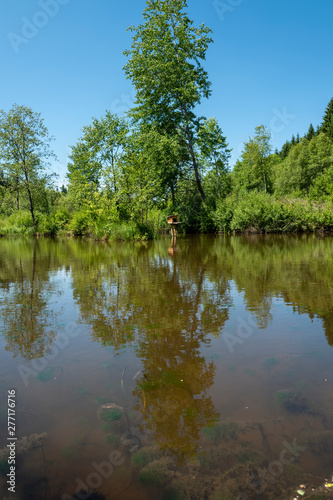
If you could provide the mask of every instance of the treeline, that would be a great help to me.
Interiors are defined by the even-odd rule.
[[[179,213],[183,231],[199,232],[236,231],[299,231],[333,228],[333,98],[329,103],[322,122],[316,130],[311,124],[304,137],[294,137],[285,143],[280,151],[273,152],[269,130],[261,124],[256,128],[254,136],[245,143],[243,151],[233,170],[229,169],[230,147],[216,118],[204,118],[196,114],[197,106],[211,94],[211,85],[203,65],[208,47],[212,41],[210,29],[204,26],[194,27],[185,10],[187,5],[185,0],[147,0],[143,24],[130,29],[134,32],[131,49],[125,52],[127,60],[124,70],[136,89],[135,105],[124,118],[110,112],[83,127],[82,136],[72,148],[69,160],[66,186],[57,189],[55,174],[47,174],[48,163],[54,155],[50,146],[52,140],[40,115],[27,107],[14,105],[9,112],[0,111],[0,233],[89,235],[98,238],[144,239],[153,237],[166,226],[166,215]]]

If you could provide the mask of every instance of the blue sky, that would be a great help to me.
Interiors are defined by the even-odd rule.
[[[273,147],[279,147],[294,134],[306,132],[310,123],[319,124],[328,103],[333,94],[333,32],[331,23],[333,18],[333,4],[332,0],[221,0],[188,0],[188,13],[197,25],[203,23],[213,29],[214,44],[209,47],[205,66],[212,84],[212,97],[201,105],[199,113],[208,117],[216,116],[233,150],[232,165],[239,155],[244,141],[254,134],[254,127],[263,124],[271,128]],[[2,71],[0,83],[0,108],[8,111],[13,103],[26,105],[41,113],[50,132],[57,139],[52,145],[60,161],[52,166],[59,174],[61,183],[65,176],[69,146],[74,145],[80,136],[82,127],[90,123],[93,116],[101,117],[107,108],[122,115],[134,102],[133,90],[122,69],[126,61],[123,51],[131,46],[131,33],[126,31],[128,26],[140,24],[146,0],[129,0],[120,3],[107,0],[2,0],[0,7],[0,52]]]

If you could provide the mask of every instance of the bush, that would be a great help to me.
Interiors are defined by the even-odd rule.
[[[240,197],[230,197],[219,204],[215,214],[215,219],[218,230],[242,232],[259,232],[263,233],[272,232],[290,232],[313,231],[320,229],[333,229],[333,206],[331,202],[320,205],[304,199],[291,199],[277,200],[273,196],[262,193],[254,192],[245,193]]]
[[[35,234],[36,230],[33,225],[30,212],[28,211],[15,211],[12,215],[5,219],[0,222],[0,233],[3,234],[13,235],[18,234],[22,235],[31,234]]]
[[[69,224],[69,228],[73,235],[76,236],[81,236],[85,235],[89,233],[90,217],[90,215],[86,212],[82,210],[75,213],[74,214]]]

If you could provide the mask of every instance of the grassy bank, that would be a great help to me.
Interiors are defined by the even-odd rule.
[[[181,229],[189,233],[197,232],[206,233],[224,232],[229,233],[279,233],[312,232],[319,231],[328,232],[333,231],[333,203],[329,201],[320,203],[302,198],[290,198],[278,199],[272,195],[251,192],[240,195],[231,195],[220,202],[214,212],[204,205],[194,214],[180,214],[180,218],[183,222]],[[123,221],[110,218],[105,214],[97,216],[85,211],[80,211],[70,214],[65,210],[60,210],[50,215],[36,213],[37,227],[33,226],[30,213],[26,211],[19,211],[6,218],[0,220],[0,235],[27,235],[88,237],[98,240],[146,240],[155,238],[166,229],[166,214],[160,211],[154,211],[145,223],[130,221]]]
[[[106,217],[91,217],[90,213],[82,212],[77,212],[71,215],[64,211],[59,211],[51,215],[37,214],[36,220],[37,224],[34,228],[29,211],[21,211],[13,214],[9,218],[0,219],[0,235],[17,235],[32,236],[36,235],[47,236],[58,236],[87,237],[99,240],[143,240],[154,239],[163,227],[163,223],[157,218],[147,221],[147,223],[141,223],[130,221],[114,221],[110,220]]]
[[[273,196],[262,193],[251,193],[245,193],[241,196],[231,196],[227,198],[219,204],[214,215],[214,222],[218,231],[232,232],[283,233],[293,232],[320,231],[333,231],[333,206],[332,202],[319,203],[305,199],[296,199],[292,198],[278,199]]]

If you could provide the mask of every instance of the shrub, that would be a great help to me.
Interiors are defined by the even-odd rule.
[[[304,199],[288,199],[278,200],[274,196],[256,192],[250,192],[238,197],[230,197],[219,204],[214,216],[218,230],[242,232],[288,232],[313,231],[322,228],[333,228],[333,206],[331,202],[320,205]]]
[[[71,232],[72,232],[74,236],[82,236],[88,234],[89,230],[90,219],[90,215],[85,211],[82,210],[75,213],[74,213],[73,217],[69,223],[69,228]]]

